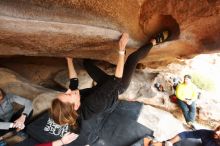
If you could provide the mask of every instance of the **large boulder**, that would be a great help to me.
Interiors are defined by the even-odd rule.
[[[154,135],[157,140],[162,141],[166,140],[171,138],[177,134],[185,130],[187,130],[186,129],[181,122],[181,121],[178,120],[171,114],[170,113],[163,110],[158,109],[148,105],[145,105],[142,110],[139,117],[138,122],[148,127],[154,131]]]
[[[31,83],[24,78],[22,77],[18,74],[8,69],[2,68],[0,68],[0,88],[4,89],[6,93],[13,93],[17,95],[19,95],[25,98],[32,100],[33,110],[33,116],[35,116],[38,114],[39,114],[50,107],[51,103],[52,100],[56,97],[59,92],[53,91],[55,90],[48,89],[38,85]]]
[[[67,69],[66,62],[65,58],[45,57],[30,57],[18,56],[15,56],[11,57],[6,57],[0,58],[0,66],[12,70],[18,74],[22,75],[23,78],[34,84],[40,85],[46,87],[51,88],[55,86],[54,83],[53,78],[54,80],[54,75],[58,72],[65,69],[66,71]]]
[[[24,97],[28,98],[32,100],[33,99],[40,94],[46,92],[51,92],[52,90],[45,88],[44,87],[33,84],[24,78],[22,77],[18,74],[8,69],[4,68],[0,68],[0,87],[4,89],[6,93],[7,92],[10,92]]]
[[[78,88],[81,89],[88,88],[92,87],[93,81],[86,72],[87,71],[81,70],[82,71],[78,72],[79,86]],[[55,82],[64,88],[68,89],[69,87],[69,82],[70,84],[69,80],[68,73],[67,71],[61,71],[57,73],[54,79]]]
[[[52,100],[56,98],[59,93],[60,92],[44,92],[46,93],[39,94],[33,101],[33,116],[34,116],[38,115],[47,110],[51,107],[51,104]]]
[[[127,31],[130,35],[130,37],[127,54],[129,54],[135,49],[143,44],[150,39],[152,35],[163,29],[168,28],[171,32],[173,41],[168,42],[158,46],[153,49],[147,58],[141,61],[146,65],[152,67],[162,66],[174,61],[178,58],[183,58],[190,57],[196,54],[207,52],[219,51],[220,24],[219,9],[220,2],[215,0],[203,0],[199,1],[195,0],[188,1],[188,0],[179,1],[167,0],[168,1],[158,0],[153,1],[147,0],[135,0],[131,1],[127,0],[120,1],[116,0],[107,1],[91,0],[72,1],[72,0],[55,1],[50,0],[46,1],[40,0],[24,0],[20,1],[16,0],[0,0],[0,55],[4,56],[13,55],[38,56],[53,56],[57,57],[72,56],[76,58],[88,58],[109,61],[107,62],[116,63],[117,51],[118,46],[117,41],[122,32]]]

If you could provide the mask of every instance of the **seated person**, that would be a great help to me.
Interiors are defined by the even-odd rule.
[[[191,131],[185,131],[180,133],[174,137],[167,141],[165,141],[165,146],[172,146],[176,143],[182,140],[189,139],[189,138],[194,139],[200,139],[202,143],[203,146],[220,146],[220,125],[214,130],[207,130],[203,129]],[[155,144],[156,146],[156,143]]]
[[[135,102],[131,102],[118,100],[118,95],[124,92],[128,88],[133,73],[139,60],[146,56],[152,47],[168,38],[168,32],[166,31],[161,33],[154,39],[150,43],[143,46],[128,56],[127,60],[124,67],[125,47],[128,41],[128,34],[124,33],[119,42],[119,56],[116,68],[115,75],[113,76],[108,75],[97,67],[89,60],[85,60],[84,63],[85,68],[90,76],[97,82],[97,85],[91,88],[78,90],[78,81],[71,58],[67,58],[67,62],[69,71],[70,83],[70,88],[64,93],[59,94],[57,98],[53,100],[49,116],[41,117],[28,126],[29,134],[40,142],[47,142],[59,139],[65,132],[70,131],[75,133],[79,133],[79,137],[69,144],[72,145],[82,146],[87,144],[92,145],[101,145],[116,146],[130,145],[147,135],[152,136],[154,132],[136,121],[139,115],[139,113],[143,104]],[[50,137],[51,133],[55,137]],[[53,129],[56,128],[63,128],[61,129]],[[42,128],[41,125],[46,126]],[[43,133],[41,129],[45,130]],[[40,134],[36,131],[39,130]],[[49,133],[45,133],[46,130]]]
[[[29,117],[28,117],[30,114],[32,110],[32,103],[31,101],[27,99],[13,94],[7,93],[4,92],[3,89],[0,88],[0,137],[1,135],[0,140],[4,140],[2,136],[11,130],[10,128],[16,128],[16,131],[19,131],[25,128],[25,123]],[[14,114],[14,109],[13,104],[14,102],[24,106],[24,108],[15,113]]]
[[[195,122],[196,114],[196,107],[197,93],[197,87],[193,84],[191,80],[191,76],[189,75],[185,75],[184,78],[184,82],[180,84],[179,83],[176,89],[176,92],[177,102],[182,111],[186,122],[190,129],[195,129],[194,122]]]

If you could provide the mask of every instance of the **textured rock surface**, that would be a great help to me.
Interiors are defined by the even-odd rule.
[[[53,78],[56,73],[62,70],[67,70],[66,67],[66,60],[63,58],[40,57],[31,57],[15,56],[17,57],[4,58],[0,58],[0,66],[12,70],[17,73],[21,75],[29,81],[29,82],[46,87],[51,88],[55,85],[54,84]]]
[[[78,73],[79,85],[79,89],[89,88],[92,87],[93,80],[92,80],[86,72],[87,71],[81,71]],[[66,71],[62,71],[60,72],[55,76],[54,81],[60,85],[61,86],[67,89],[68,89],[69,85],[69,83],[68,72]]]
[[[170,113],[153,107],[148,105],[145,105],[143,108],[139,118],[138,121],[139,122],[144,125],[154,130],[154,135],[157,140],[162,141],[169,139],[178,133],[183,131],[186,130],[182,123],[178,120],[171,114]],[[155,124],[152,124],[153,123]]]
[[[36,85],[31,83],[16,73],[10,70],[4,68],[0,68],[0,88],[2,88],[7,92],[11,92],[24,97],[28,98],[32,100],[33,99],[38,95],[45,92],[49,92],[53,90],[51,90],[47,89],[41,86]]]
[[[164,28],[168,28],[172,31],[172,35],[175,40],[163,44],[156,47],[151,52],[148,58],[141,61],[151,67],[165,65],[175,60],[175,58],[190,57],[195,54],[207,52],[219,51],[220,47],[219,41],[220,35],[220,0],[203,0],[199,1],[195,0],[187,1],[189,0],[178,1],[166,0],[168,1],[158,0],[153,1],[149,0],[124,0],[120,1],[116,0],[105,0],[101,1],[97,0],[83,0],[79,1],[75,0],[30,0],[0,0],[0,55],[49,56],[62,57],[67,55],[79,58],[89,58],[103,60],[114,63],[117,56],[117,41],[121,32],[127,31],[131,37],[129,44],[129,49],[128,54],[146,41],[159,30]]]
[[[33,116],[34,116],[45,110],[49,108],[51,103],[52,99],[54,99],[58,93],[59,92],[53,91],[55,90],[48,89],[38,85],[33,84],[28,81],[16,73],[10,70],[4,68],[0,68],[0,88],[4,89],[5,92],[10,93],[14,93],[14,94],[22,96],[29,99],[33,101]]]

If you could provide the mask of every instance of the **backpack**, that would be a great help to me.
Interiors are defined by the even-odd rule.
[[[177,98],[175,94],[173,94],[169,96],[170,101],[174,103],[177,103]]]

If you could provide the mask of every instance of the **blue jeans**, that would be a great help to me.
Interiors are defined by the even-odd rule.
[[[186,103],[179,99],[178,98],[177,102],[182,111],[185,118],[186,122],[194,122],[195,120],[196,112],[196,108],[195,101],[191,103],[193,104],[190,105],[186,104]]]
[[[7,146],[7,143],[4,141],[0,141],[0,146]]]

